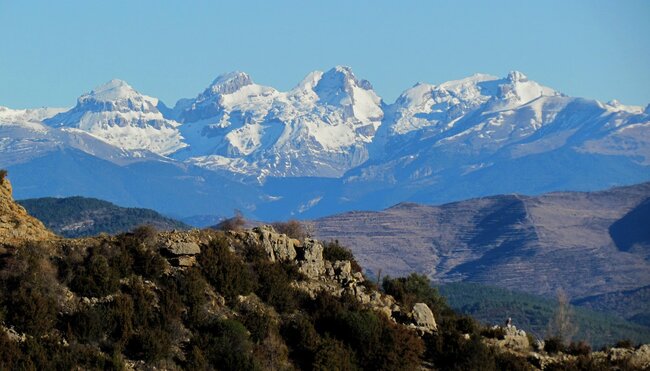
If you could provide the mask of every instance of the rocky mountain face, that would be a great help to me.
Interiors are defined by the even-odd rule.
[[[141,94],[124,82],[116,79],[81,96],[72,109],[13,110],[0,107],[0,167],[11,169],[20,198],[75,195],[98,197],[121,204],[152,208],[181,217],[197,215],[227,215],[231,210],[212,206],[212,210],[201,207],[206,193],[220,193],[239,200],[235,206],[256,219],[312,218],[343,211],[363,209],[378,210],[400,202],[441,203],[502,193],[536,194],[560,190],[595,190],[650,180],[650,110],[614,102],[606,103],[568,96],[533,81],[519,71],[502,78],[481,74],[436,85],[420,83],[405,91],[393,104],[383,102],[368,81],[356,77],[349,67],[338,66],[325,72],[314,71],[289,92],[257,84],[243,71],[221,75],[194,98],[181,99],[170,109],[157,99]],[[63,161],[60,156],[70,160],[60,170],[72,174],[80,168],[75,163],[100,160],[112,168],[111,180],[89,177],[55,187],[56,181],[46,176],[35,180],[29,176],[43,167],[45,162]],[[165,178],[198,207],[182,208],[165,204],[162,197],[151,197],[151,189],[135,186],[130,168],[137,163],[147,180]],[[220,187],[224,181],[255,188],[260,197],[248,198],[235,185],[223,193]],[[190,177],[210,190],[190,190],[183,185]],[[98,191],[106,181],[119,184],[106,190]],[[168,168],[175,167],[181,175],[167,177]],[[78,182],[90,183],[78,190]],[[113,188],[126,190],[120,195]]]
[[[351,168],[364,162],[368,157],[366,145],[371,142],[383,116],[381,101],[367,81],[357,79],[348,67],[336,67],[324,73],[319,71],[309,74],[298,86],[287,92],[280,92],[272,88],[255,84],[246,73],[236,72],[220,76],[202,93],[193,99],[179,101],[174,110],[174,117],[183,123],[181,130],[189,145],[186,149],[178,152],[173,157],[186,160],[203,167],[246,175],[260,181],[267,177],[307,176],[338,177]]]
[[[162,155],[171,153],[185,146],[177,129],[178,123],[164,118],[162,114],[158,109],[158,100],[138,93],[124,81],[115,79],[79,97],[75,107],[45,120],[45,124],[52,127],[74,128],[87,132],[119,148],[127,150],[146,150]]]
[[[0,179],[0,249],[4,249],[2,245],[16,245],[28,241],[40,241],[53,239],[56,236],[50,231],[38,220],[29,215],[24,208],[15,202],[12,197],[12,189],[11,184],[7,178],[3,175]]]
[[[647,239],[641,235],[632,246],[616,232],[618,226],[630,220],[639,228],[640,219],[636,220],[636,210],[642,209],[650,196],[650,182],[635,186],[616,188],[604,192],[581,193],[562,192],[533,197],[514,195],[488,197],[437,206],[404,203],[379,212],[351,212],[315,220],[313,224],[315,236],[323,240],[336,239],[353,249],[361,264],[376,274],[403,275],[413,271],[421,272],[437,282],[460,281],[475,282],[538,294],[553,296],[560,287],[574,298],[638,288],[650,285],[650,263],[647,258]]]

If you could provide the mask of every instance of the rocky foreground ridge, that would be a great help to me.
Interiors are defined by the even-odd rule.
[[[9,180],[3,176],[0,180],[0,245],[5,244],[12,244],[27,240],[34,241],[39,241],[51,239],[55,237],[53,233],[46,229],[43,223],[29,215],[23,207],[13,201],[12,194],[12,187]]]
[[[15,204],[5,180],[0,198],[1,220],[11,221],[17,227],[2,230],[0,269],[0,368],[5,369],[186,369],[262,369],[281,370],[304,369],[376,369],[380,370],[445,369],[590,369],[599,368],[640,369],[650,367],[650,346],[625,349],[616,348],[589,354],[553,354],[543,351],[544,345],[512,326],[487,328],[452,312],[421,275],[385,282],[383,291],[364,277],[350,252],[333,243],[323,244],[311,238],[296,239],[276,232],[271,226],[231,231],[202,230],[159,232],[145,226],[126,234],[67,240],[55,236]]]

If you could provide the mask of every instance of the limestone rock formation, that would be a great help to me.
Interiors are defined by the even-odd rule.
[[[271,261],[285,261],[295,259],[297,254],[296,248],[301,245],[299,240],[291,238],[284,234],[277,233],[272,226],[264,225],[249,230],[241,231],[230,231],[230,234],[248,244],[252,243],[259,245],[263,248]]]
[[[14,201],[12,195],[12,188],[8,178],[0,179],[0,245],[5,244],[13,245],[20,244],[27,241],[42,241],[55,238],[55,235],[50,231],[38,220],[29,215],[24,208]]]
[[[314,298],[321,290],[338,297],[344,294],[352,295],[363,304],[391,318],[394,312],[401,310],[393,297],[368,288],[363,285],[364,279],[362,272],[353,272],[351,261],[346,260],[331,262],[323,258],[323,246],[318,240],[307,238],[303,241],[291,238],[284,234],[277,233],[272,226],[266,225],[243,231],[230,231],[229,235],[236,241],[246,244],[255,244],[262,247],[271,261],[285,261],[294,263],[305,277],[305,281],[295,282],[295,286]],[[237,243],[233,243],[231,248],[235,249]]]
[[[426,303],[415,303],[412,312],[413,321],[414,319],[416,329],[422,332],[429,333],[437,331],[437,325],[433,314],[431,310]]]

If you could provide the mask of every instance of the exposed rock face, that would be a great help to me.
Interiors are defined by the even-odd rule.
[[[7,178],[0,180],[0,244],[19,244],[26,241],[42,241],[55,238],[55,235],[50,231],[38,220],[29,215],[24,208],[14,201],[12,195],[12,186]]]
[[[433,314],[431,310],[426,303],[415,303],[412,312],[412,316],[415,323],[416,328],[420,331],[430,333],[437,330],[437,325]]]
[[[171,243],[163,248],[169,253],[176,256],[183,255],[195,255],[201,252],[200,248],[198,244],[194,242],[178,242],[174,243]]]
[[[159,234],[157,243],[159,247],[169,258],[171,264],[180,267],[188,267],[196,264],[196,255],[201,253],[200,245],[209,243],[210,239],[210,235],[205,236],[201,236],[200,231],[196,231],[173,232],[164,232]]]
[[[322,254],[323,254],[323,246],[317,241],[313,239],[305,239],[304,245],[298,250],[298,254],[297,256],[301,272],[312,279],[316,279],[325,274],[325,266]]]
[[[342,261],[330,262],[323,258],[323,245],[317,240],[308,238],[301,242],[297,240],[276,232],[273,227],[268,225],[253,228],[249,230],[228,232],[233,238],[247,244],[256,244],[262,247],[271,261],[289,261],[297,265],[300,272],[305,276],[306,280],[294,283],[297,287],[313,297],[323,291],[335,296],[346,294],[352,295],[363,304],[391,318],[393,313],[401,310],[392,297],[370,289],[362,285],[364,278],[362,272],[353,272],[351,261]]]
[[[250,243],[257,244],[263,248],[271,261],[280,261],[295,260],[297,253],[295,248],[301,245],[300,241],[289,237],[283,234],[277,233],[272,226],[267,225],[254,228],[250,230],[240,231],[230,231],[232,235],[246,243]]]

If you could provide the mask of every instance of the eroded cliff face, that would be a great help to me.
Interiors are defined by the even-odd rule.
[[[55,238],[57,237],[44,226],[42,222],[31,216],[27,212],[24,208],[15,202],[12,196],[12,187],[10,181],[5,178],[0,181],[0,244],[15,245],[23,243],[27,241],[42,241]]]

